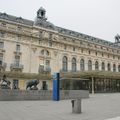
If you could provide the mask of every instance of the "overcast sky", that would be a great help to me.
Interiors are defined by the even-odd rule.
[[[36,16],[36,12],[41,6],[45,8],[47,12],[47,16],[48,20],[54,24],[54,25],[62,27],[76,31],[82,33],[86,34],[99,38],[114,42],[114,37],[117,33],[120,34],[120,0],[0,0],[0,12],[5,12],[8,14],[14,15],[19,17],[20,16],[27,19],[34,20]]]

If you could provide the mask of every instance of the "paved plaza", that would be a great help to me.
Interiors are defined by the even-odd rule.
[[[72,108],[71,101],[69,100],[63,100],[58,102],[50,101],[0,101],[0,120],[120,120],[120,93],[114,93],[112,94],[100,94],[90,95],[90,97],[91,98],[82,100],[82,113],[80,114],[72,114]]]

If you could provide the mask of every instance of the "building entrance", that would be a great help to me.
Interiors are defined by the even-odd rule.
[[[65,90],[89,90],[90,93],[107,93],[120,92],[120,80],[116,79],[97,79],[99,78],[95,79],[95,77],[93,82],[91,79],[83,80],[85,79],[81,80],[83,79],[77,80],[73,80],[75,79],[69,80],[61,80],[60,83],[60,89]]]
[[[94,86],[94,92],[97,93],[109,93],[116,92],[120,92],[120,80],[116,79],[100,79],[96,78],[98,79],[94,79],[94,84],[93,82]],[[89,80],[89,91],[92,92],[92,80]]]

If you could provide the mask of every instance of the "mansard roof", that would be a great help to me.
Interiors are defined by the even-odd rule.
[[[3,19],[8,20],[13,22],[22,23],[23,24],[32,26],[33,25],[33,21],[25,19],[21,17],[18,17],[6,14],[7,13],[1,13],[0,11],[0,19]]]
[[[119,46],[116,44],[112,42],[111,42],[101,39],[88,35],[81,33],[70,30],[60,27],[56,26],[50,22],[46,20],[40,19],[39,20],[37,19],[34,21],[28,20],[21,17],[18,17],[6,14],[7,13],[0,13],[0,19],[3,19],[11,21],[18,23],[20,23],[26,25],[32,26],[34,25],[49,29],[51,29],[55,31],[57,31],[62,34],[64,35],[68,35],[74,37],[81,38],[79,39],[84,39],[86,41],[92,42],[100,44],[111,47],[116,48],[120,48],[120,46]]]
[[[71,36],[84,39],[84,40],[97,43],[108,46],[118,48],[120,48],[120,47],[116,45],[112,42],[98,38],[92,36],[77,32],[63,28],[59,27],[56,26],[57,29],[59,33]]]

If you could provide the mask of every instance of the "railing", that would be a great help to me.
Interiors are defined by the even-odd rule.
[[[49,72],[50,73],[51,72],[51,68],[49,67],[39,66],[39,68],[38,72],[40,73],[45,72]]]
[[[70,71],[62,69],[61,68],[60,72],[70,72]]]
[[[15,50],[14,53],[18,55],[21,55],[22,54],[21,50]]]
[[[11,63],[13,64],[10,65],[10,69],[23,69],[24,68],[22,64]]]

